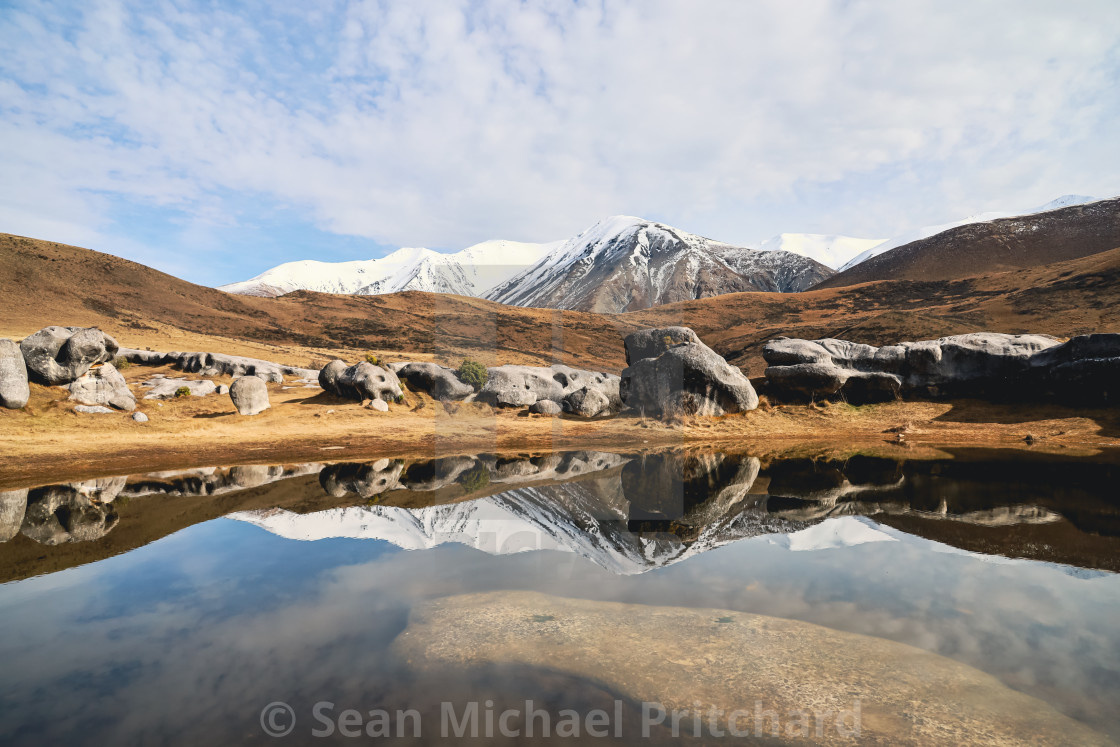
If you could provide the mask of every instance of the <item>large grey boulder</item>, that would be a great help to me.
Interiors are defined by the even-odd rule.
[[[1012,335],[997,333],[974,333],[878,347],[834,339],[808,340],[781,338],[769,341],[762,353],[769,365],[766,371],[767,387],[777,396],[796,399],[840,396],[855,404],[896,399],[903,395],[934,396],[1012,396],[1031,386],[1027,376],[1034,356],[1058,345],[1057,339],[1042,335]]]
[[[267,386],[263,379],[253,376],[244,376],[235,380],[230,387],[230,396],[239,414],[248,416],[257,415],[270,407]]]
[[[389,370],[364,361],[348,367],[342,360],[335,360],[327,364],[318,374],[319,385],[325,390],[340,397],[361,401],[370,400],[394,401],[403,395],[399,380],[396,374]]]
[[[626,405],[644,414],[659,417],[682,415],[714,416],[751,410],[758,406],[758,397],[748,378],[738,369],[700,341],[676,343],[666,330],[684,330],[691,333],[687,328],[667,328],[637,332],[627,337],[626,346],[630,355],[654,353],[655,357],[632,360],[630,366],[622,372],[621,395]],[[679,339],[691,339],[686,333],[678,332]]]
[[[547,367],[507,365],[488,368],[489,378],[477,397],[481,401],[500,406],[529,406],[541,400],[550,400],[562,405],[565,399],[575,392],[585,388],[596,391],[605,397],[611,411],[618,411],[622,404],[619,392],[620,377],[606,373],[579,369],[560,364]]]
[[[11,409],[19,409],[26,405],[30,396],[27,368],[19,345],[8,339],[0,339],[0,407]]]
[[[407,362],[402,364],[396,364],[390,367],[401,380],[405,381],[411,390],[424,392],[438,400],[460,400],[472,394],[474,390],[472,386],[461,381],[452,369],[427,362]]]
[[[136,405],[136,400],[125,379],[111,363],[104,363],[91,369],[68,385],[70,393],[69,399],[85,405],[107,405],[122,411],[132,411]]]
[[[630,334],[624,340],[627,365],[631,365],[637,361],[649,358],[656,358],[674,346],[685,344],[702,343],[699,338],[692,329],[686,327],[674,326],[673,327],[653,328],[638,331]]]
[[[117,342],[97,328],[86,328],[51,326],[40,330],[22,341],[20,345],[30,379],[38,383],[52,386],[69,384],[87,372],[92,365],[112,361],[119,348]]]

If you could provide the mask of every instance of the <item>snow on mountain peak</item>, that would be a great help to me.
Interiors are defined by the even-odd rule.
[[[807,257],[833,269],[840,267],[858,255],[884,242],[886,239],[868,239],[837,235],[798,233],[782,233],[765,241],[759,248],[764,251],[782,250]]]

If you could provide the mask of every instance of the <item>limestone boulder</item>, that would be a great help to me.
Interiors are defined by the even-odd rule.
[[[270,407],[267,385],[264,380],[255,376],[243,376],[234,381],[230,387],[230,397],[239,414],[248,416],[257,415]]]
[[[122,411],[133,411],[136,406],[136,400],[125,379],[111,362],[94,366],[67,386],[70,392],[69,399],[85,405],[106,405]]]
[[[627,365],[631,365],[637,361],[649,358],[656,358],[669,349],[678,345],[702,343],[694,331],[687,327],[673,326],[675,327],[654,328],[637,331],[627,336],[624,341]]]
[[[1029,394],[1029,374],[1034,357],[1058,345],[1057,339],[1042,335],[1013,335],[997,333],[975,333],[878,347],[834,339],[808,340],[781,338],[771,341],[764,347],[763,355],[767,362],[766,377],[768,390],[781,399],[797,399],[841,397],[855,404],[896,399],[902,396],[970,396],[1004,398]]]
[[[627,350],[632,353],[664,350],[655,356],[633,361],[623,372],[621,380],[621,396],[626,405],[644,414],[659,417],[682,415],[714,416],[751,410],[758,406],[758,397],[750,382],[740,369],[731,364],[700,341],[658,347],[655,343],[643,344],[642,339],[656,336],[647,334],[665,332],[665,329],[637,332],[627,338]]]
[[[37,383],[52,386],[69,384],[87,372],[93,364],[112,361],[119,348],[115,339],[96,328],[49,326],[25,338],[19,345],[27,367],[29,378]]]
[[[340,397],[360,401],[371,400],[394,401],[403,395],[399,378],[392,371],[364,361],[347,367],[343,361],[338,360],[328,363],[318,374],[319,385],[325,390]]]
[[[461,381],[452,369],[427,362],[405,362],[391,367],[399,378],[405,382],[411,390],[426,393],[438,400],[461,400],[472,394],[474,390],[472,386]]]
[[[27,367],[20,346],[8,339],[0,339],[0,407],[11,409],[19,409],[26,405],[30,396]]]
[[[529,407],[529,413],[553,416],[560,415],[563,411],[563,407],[559,404],[551,400],[538,400]]]
[[[622,404],[619,392],[620,377],[605,373],[579,369],[560,364],[547,367],[507,365],[488,368],[489,379],[478,395],[479,400],[493,405],[518,407],[529,406],[541,400],[550,400],[562,406],[566,397],[584,388],[595,391],[605,397],[611,411],[617,411]]]
[[[205,396],[216,393],[228,393],[228,386],[218,387],[212,380],[189,380],[185,378],[156,376],[152,379],[142,383],[141,387],[147,390],[142,399],[147,400],[168,400],[176,398],[180,389],[186,388],[192,396]],[[223,387],[225,391],[221,391]]]
[[[562,407],[564,411],[577,416],[589,418],[598,416],[602,414],[609,414],[611,410],[609,398],[598,390],[584,387],[565,396]]]

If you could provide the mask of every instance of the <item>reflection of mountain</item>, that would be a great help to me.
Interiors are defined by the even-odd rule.
[[[837,547],[902,536],[897,530],[975,553],[1026,558],[1108,570],[1120,570],[1120,508],[1112,496],[1119,469],[1106,463],[1031,457],[1030,461],[996,456],[904,462],[863,456],[844,460],[776,460],[765,466],[747,455],[698,450],[631,456],[592,451],[514,455],[454,456],[431,460],[211,468],[95,480],[0,493],[0,564],[7,580],[91,561],[138,547],[187,526],[228,514],[294,540],[333,537],[376,538],[413,550],[455,542],[498,554],[545,548],[579,554],[615,572],[630,574],[665,566],[740,539],[766,534],[794,549]],[[851,516],[873,516],[875,524],[828,521]]]
[[[459,476],[481,465],[487,472],[490,482],[509,485],[511,489],[484,498],[415,508],[392,505],[339,508],[305,516],[279,509],[234,514],[229,517],[250,522],[282,536],[304,540],[344,537],[386,540],[406,549],[430,548],[445,543],[461,543],[498,555],[540,549],[574,552],[616,573],[630,574],[664,566],[743,537],[787,531],[804,525],[771,517],[761,506],[766,496],[749,495],[761,465],[754,457],[719,454],[667,454],[630,459],[599,452],[575,452],[499,463],[488,457],[469,465],[459,461],[417,471]],[[367,498],[372,484],[385,496],[383,503],[399,500],[391,488],[409,489],[402,479],[402,466],[387,461],[370,465],[337,465],[322,482],[328,491],[345,482],[337,474],[362,476],[351,480],[355,490]],[[544,479],[564,480],[525,488],[515,485]]]

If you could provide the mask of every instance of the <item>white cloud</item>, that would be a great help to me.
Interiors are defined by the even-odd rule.
[[[1025,208],[1066,192],[1106,195],[1120,192],[1117,143],[1120,5],[1110,0],[1071,2],[766,2],[649,0],[600,4],[503,0],[398,3],[365,0],[297,14],[285,9],[218,10],[186,4],[97,1],[76,11],[35,4],[8,10],[0,21],[0,147],[2,231],[74,223],[74,232],[127,234],[127,228],[108,225],[104,196],[185,210],[208,223],[237,220],[220,195],[248,195],[288,204],[327,231],[364,236],[386,244],[458,247],[490,237],[541,241],[570,235],[607,213],[637,213],[730,241],[753,241],[786,229],[882,235],[987,209]]]

